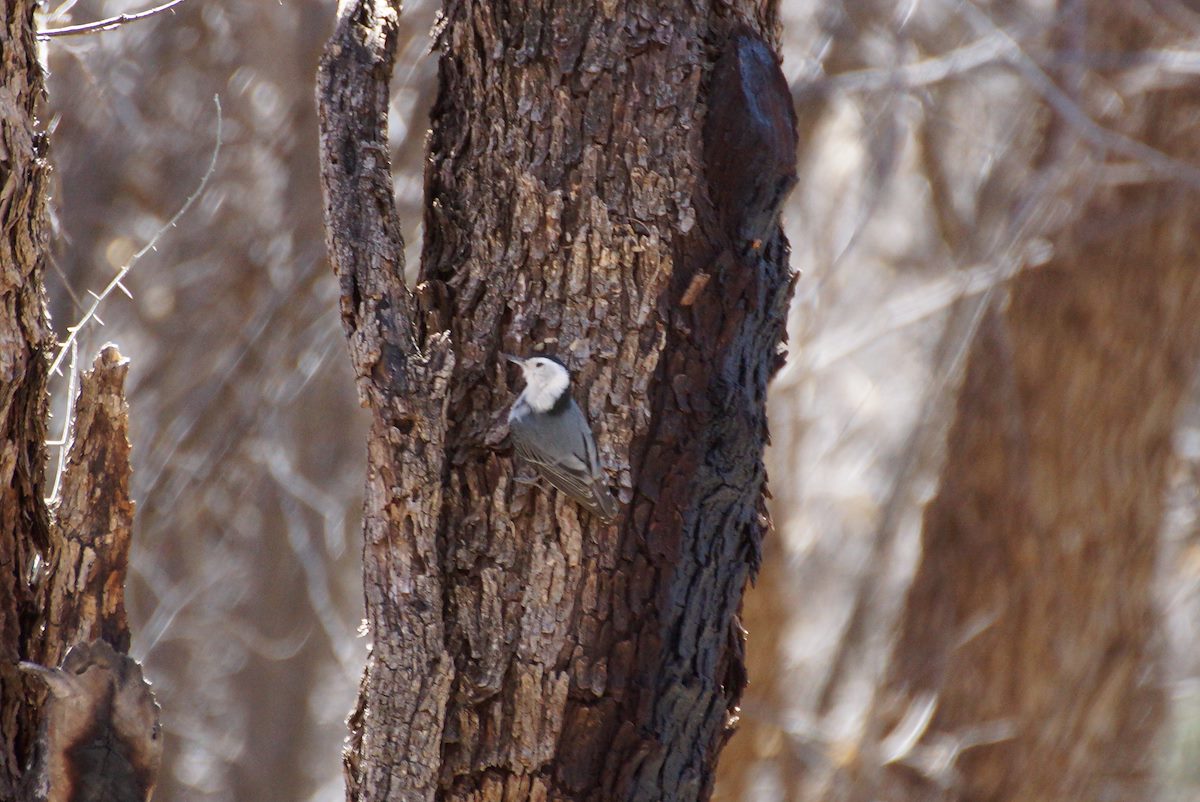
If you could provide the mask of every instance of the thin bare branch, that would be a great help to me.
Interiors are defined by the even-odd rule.
[[[1021,48],[1014,41],[995,34],[988,34],[971,43],[942,54],[902,65],[846,71],[817,81],[798,82],[792,89],[802,94],[816,92],[868,92],[899,88],[916,88],[941,83],[982,67],[1013,63],[1013,47]],[[1053,66],[1076,64],[1096,69],[1123,70],[1151,67],[1171,74],[1186,75],[1200,74],[1200,52],[1171,48],[1122,52],[1069,54],[1057,52],[1039,53],[1035,59],[1038,64]],[[1027,48],[1021,50],[1027,58],[1034,59]]]
[[[974,24],[1003,39],[1006,55],[1005,62],[1017,70],[1055,111],[1085,139],[1095,145],[1139,162],[1163,178],[1182,181],[1194,187],[1200,187],[1200,166],[1179,160],[1137,139],[1105,127],[1098,123],[1065,91],[1054,80],[1033,57],[1028,54],[1014,38],[996,24],[994,20],[971,2],[965,2],[961,7]]]
[[[975,42],[943,55],[896,67],[851,71],[826,79],[792,87],[794,96],[836,91],[867,92],[891,89],[909,89],[941,82],[986,66],[1003,66],[1016,70],[1060,116],[1092,144],[1136,161],[1160,177],[1178,180],[1200,188],[1200,166],[1179,160],[1138,140],[1097,123],[1066,91],[1061,88],[1034,57],[986,14],[968,2],[962,7],[975,24],[989,31]],[[1180,50],[1160,50],[1107,56],[1114,66],[1144,67],[1153,66],[1172,73],[1190,75],[1200,71],[1200,55]]]
[[[146,19],[172,9],[185,0],[170,0],[163,4],[144,11],[131,14],[121,14],[101,20],[77,25],[42,30],[37,33],[37,39],[44,41],[52,38],[96,33],[117,28],[127,23]]]
[[[943,55],[893,67],[856,70],[832,76],[825,80],[798,88],[802,91],[836,91],[865,92],[896,88],[913,88],[941,82],[981,67],[1004,62],[1008,55],[1008,45],[1000,36],[994,35],[984,37],[968,45],[953,50]]]
[[[53,506],[57,501],[65,466],[72,422],[74,419],[75,401],[77,386],[78,342],[74,341],[70,343],[71,362],[68,371],[68,384],[60,439],[48,441],[46,446],[59,448],[52,491],[47,499],[47,505]]]
[[[219,96],[213,96],[216,109],[216,139],[209,164],[197,187],[172,218],[155,233],[143,248],[136,252],[99,293],[91,292],[93,302],[81,319],[68,329],[68,337],[61,345],[50,367],[50,375],[58,371],[64,358],[78,338],[78,334],[87,323],[94,319],[103,324],[97,314],[99,306],[115,289],[120,289],[128,295],[128,290],[123,286],[122,281],[141,258],[156,247],[160,239],[169,229],[173,228],[205,190],[215,170],[222,143],[222,116]]]

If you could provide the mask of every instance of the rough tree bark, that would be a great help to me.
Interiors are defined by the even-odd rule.
[[[129,452],[123,385],[126,367],[115,348],[107,348],[82,381],[59,501],[52,511],[45,502],[46,377],[54,339],[45,310],[44,273],[47,252],[46,141],[34,114],[44,90],[35,44],[34,4],[18,0],[4,5],[4,26],[0,34],[0,353],[0,562],[5,568],[0,574],[0,799],[78,799],[84,788],[122,800],[145,800],[152,791],[159,758],[157,708],[135,662],[112,650],[127,651],[129,643],[123,596],[133,506],[128,494]],[[75,644],[81,644],[61,672],[55,668]],[[54,692],[47,701],[42,681]]]
[[[1200,354],[1200,233],[1195,186],[1164,175],[1091,183],[1105,166],[1094,164],[1073,174],[1072,193],[1090,191],[1071,224],[1054,236],[1054,259],[1014,280],[1006,310],[991,309],[974,340],[937,496],[925,511],[922,560],[908,596],[881,712],[889,724],[922,705],[933,715],[885,785],[887,799],[1087,800],[1153,798],[1152,746],[1162,707],[1153,661],[1157,626],[1152,583],[1176,410],[1193,379]],[[1160,86],[1142,93],[1144,76],[1125,72],[1078,85],[1115,87],[1125,95],[1117,130],[1177,159],[1192,160],[1200,144],[1194,124],[1198,98],[1194,88]],[[1169,46],[1171,26],[1131,3],[1068,3],[1060,13],[1075,46],[1095,53]],[[1071,128],[1061,123],[1051,134],[1053,159],[1079,158]],[[879,798],[876,789],[862,789],[862,798]]]
[[[18,663],[28,658],[37,623],[36,596],[29,572],[48,544],[49,514],[44,501],[46,394],[46,352],[53,340],[46,313],[42,277],[45,265],[47,237],[46,191],[48,174],[44,135],[36,126],[34,110],[44,91],[35,40],[34,13],[37,3],[15,0],[4,3],[0,48],[0,310],[0,566],[0,735],[0,798],[13,799],[32,746],[32,712]]]
[[[774,3],[732,2],[669,8],[642,2],[447,4],[439,30],[440,91],[432,116],[421,283],[406,289],[386,144],[387,89],[398,3],[345,2],[321,67],[318,89],[328,245],[342,291],[342,313],[363,401],[371,410],[364,560],[367,619],[374,640],[346,757],[350,799],[703,799],[711,790],[714,764],[744,682],[736,611],[762,544],[766,382],[777,365],[791,277],[777,210],[794,180],[795,130],[791,101],[774,54],[778,35]],[[515,484],[502,421],[516,389],[497,353],[553,352],[573,368],[577,398],[588,414],[624,506],[617,524],[606,527],[554,493]]]
[[[101,798],[137,802],[150,798],[156,782],[162,752],[158,706],[137,662],[126,655],[131,639],[123,598],[135,507],[129,493],[128,409],[123,392],[129,364],[111,344],[102,349],[91,370],[83,374],[74,411],[69,447],[53,515],[44,569],[37,576],[40,629],[23,668],[41,677],[49,690],[41,713],[37,763],[26,782],[27,798],[52,802],[86,798]]]

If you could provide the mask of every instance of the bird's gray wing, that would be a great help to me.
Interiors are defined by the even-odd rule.
[[[593,437],[586,420],[574,401],[561,416],[542,416],[537,422],[536,433],[528,419],[515,419],[509,422],[514,444],[519,456],[534,466],[549,483],[571,497],[605,520],[610,520],[616,516],[616,504],[605,483]],[[554,443],[562,449],[557,453],[552,453],[544,447],[543,443]]]

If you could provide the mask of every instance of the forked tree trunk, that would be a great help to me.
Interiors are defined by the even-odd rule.
[[[1016,278],[1006,310],[991,310],[975,337],[937,496],[925,512],[922,560],[907,601],[884,703],[891,723],[915,708],[933,712],[903,764],[884,799],[1088,800],[1153,798],[1153,740],[1162,710],[1153,650],[1158,631],[1152,585],[1176,412],[1200,360],[1200,222],[1197,188],[1170,175],[1145,175],[1140,181],[1101,183],[1067,228],[1055,236],[1053,260]],[[1200,143],[1194,123],[1199,101],[1194,90],[1159,90],[1140,96],[1126,91],[1119,130],[1180,160],[1193,161]],[[1134,4],[1094,2],[1063,9],[1092,53],[1170,46],[1170,28],[1163,19],[1146,18]],[[1136,75],[1129,73],[1097,83],[1128,91]],[[1103,171],[1094,166],[1078,172],[1080,188]],[[913,782],[902,793],[898,776]]]
[[[777,365],[791,278],[777,210],[794,180],[795,116],[775,54],[778,33],[774,5],[743,2],[673,6],[639,3],[449,4],[439,30],[440,92],[432,117],[421,284],[407,290],[389,172],[385,114],[397,4],[365,0],[343,4],[319,80],[328,244],[342,288],[342,313],[364,402],[371,408],[364,561],[367,616],[373,641],[347,759],[351,800],[703,799],[711,790],[715,761],[744,682],[736,612],[762,543],[766,383]],[[566,361],[622,501],[619,521],[607,527],[559,495],[515,483],[503,417],[518,388],[498,353],[544,351]]]

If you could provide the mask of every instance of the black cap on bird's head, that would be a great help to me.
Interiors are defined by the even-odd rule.
[[[532,409],[541,412],[556,408],[569,400],[570,371],[560,360],[551,356],[538,354],[525,358],[504,354],[504,358],[520,366],[527,384],[521,397]]]
[[[502,352],[501,356],[508,361],[523,367],[528,363],[536,359],[543,359],[558,365],[569,372],[571,371],[561,360],[554,356],[546,354],[535,354],[529,357],[522,357]]]

